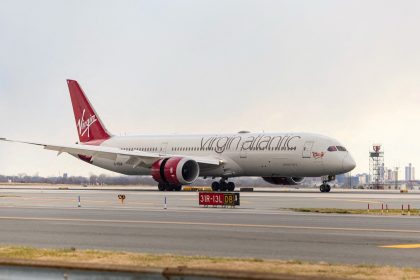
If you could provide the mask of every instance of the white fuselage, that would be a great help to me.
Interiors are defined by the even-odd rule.
[[[200,176],[217,177],[255,176],[280,177],[315,177],[345,173],[353,169],[355,163],[348,151],[327,151],[330,146],[342,146],[339,142],[326,136],[304,133],[240,133],[236,134],[194,135],[148,136],[129,136],[119,137],[115,136],[103,142],[100,146],[115,147],[123,150],[134,151],[142,151],[154,153],[158,153],[163,156],[171,157],[179,155],[183,157],[187,156],[214,158],[220,160],[223,164],[216,166],[200,167]],[[91,163],[97,166],[120,173],[130,175],[151,175],[151,169],[143,166],[134,167],[123,160],[116,160],[92,157]]]

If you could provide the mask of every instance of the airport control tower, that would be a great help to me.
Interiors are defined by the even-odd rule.
[[[369,152],[370,174],[370,187],[373,189],[384,189],[384,153],[380,144],[374,144],[373,146],[373,150]]]

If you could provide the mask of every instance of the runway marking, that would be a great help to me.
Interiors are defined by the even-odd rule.
[[[327,200],[343,201],[352,202],[368,203],[375,204],[380,204],[385,203],[381,201],[365,200],[348,199],[329,198],[318,198],[316,199]]]
[[[373,232],[396,233],[407,233],[420,234],[420,230],[385,229],[381,228],[354,228],[332,227],[301,226],[283,225],[274,225],[252,224],[217,223],[195,222],[169,221],[136,220],[120,220],[98,219],[61,218],[54,218],[24,217],[0,216],[0,220],[10,220],[33,221],[62,222],[83,222],[90,223],[94,222],[101,223],[117,223],[142,224],[175,225],[205,226],[216,227],[218,226],[223,227],[255,228],[287,229],[321,230],[322,231],[342,231],[365,232]]]
[[[63,201],[73,203],[78,200],[76,199],[78,198],[47,198],[29,197],[22,198],[22,200],[46,201]],[[90,203],[103,204],[110,205],[118,203],[120,203],[117,199],[107,200],[102,200],[84,199],[82,196],[82,202],[86,203]],[[140,202],[125,201],[126,205],[127,203],[131,205],[159,205],[158,203],[150,201]]]
[[[252,208],[216,208],[210,207],[208,208],[196,206],[186,208],[184,207],[178,207],[170,208],[170,213],[194,213],[194,212],[202,214],[219,215],[222,213],[237,215],[271,215],[294,216],[306,216],[329,217],[354,218],[352,217],[367,219],[416,219],[416,216],[371,215],[359,214],[335,214],[313,213],[306,213],[294,212],[287,210],[288,208],[273,210],[259,210]],[[4,204],[0,203],[0,208],[27,209],[48,209],[72,211],[88,210],[115,211],[138,211],[140,210],[144,212],[168,212],[168,210],[163,209],[159,203],[150,204],[154,207],[146,206],[140,207],[127,204],[123,205],[119,204],[115,204],[109,205],[105,208],[94,205],[89,205],[82,208],[75,207],[73,204],[66,207],[60,206],[49,206],[49,207],[42,205],[26,205]]]
[[[401,244],[399,245],[390,245],[380,246],[378,247],[384,248],[401,249],[415,249],[420,248],[420,244]]]

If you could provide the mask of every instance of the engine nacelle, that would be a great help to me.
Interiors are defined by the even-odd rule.
[[[191,184],[196,180],[199,175],[199,166],[197,162],[191,159],[180,157],[172,157],[158,160],[152,165],[151,172],[153,179],[160,183],[175,185],[179,186],[180,185]]]
[[[304,180],[304,178],[302,177],[262,177],[264,181],[265,181],[272,184],[279,185],[296,185],[301,184]]]

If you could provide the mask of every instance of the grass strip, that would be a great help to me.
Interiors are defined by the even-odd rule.
[[[330,208],[290,208],[288,209],[297,212],[315,213],[336,214],[358,214],[381,215],[411,215],[418,216],[420,213],[419,209],[410,209],[410,214],[407,209],[402,210],[400,209],[391,209],[385,210],[379,209],[352,209]]]
[[[5,259],[19,259],[37,261],[56,261],[68,263],[75,263],[130,266],[136,266],[154,268],[161,268],[165,267],[172,268],[181,267],[211,270],[226,270],[242,272],[273,273],[298,277],[330,278],[367,280],[368,279],[378,279],[379,275],[381,280],[402,279],[420,279],[420,269],[412,268],[405,268],[386,266],[362,265],[340,265],[324,263],[313,263],[298,261],[251,259],[229,258],[198,256],[182,256],[167,254],[151,254],[127,252],[104,251],[94,250],[80,250],[72,248],[68,249],[41,249],[30,247],[5,246],[0,248],[0,258]]]

